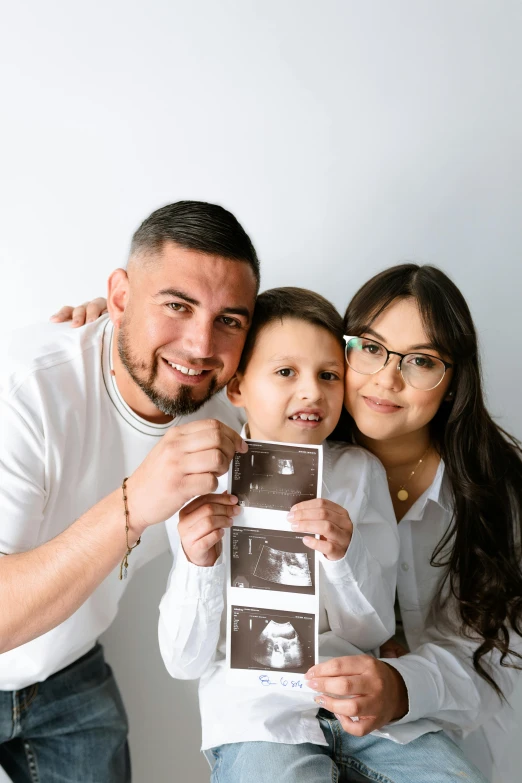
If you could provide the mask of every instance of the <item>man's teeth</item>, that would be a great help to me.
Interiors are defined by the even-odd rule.
[[[296,414],[291,417],[292,420],[296,420],[298,419],[312,421],[320,421],[320,417],[316,414],[308,414],[302,413],[300,414]]]
[[[202,374],[203,370],[198,371],[185,367],[181,365],[168,362],[170,366],[182,373],[186,375],[194,376]]]

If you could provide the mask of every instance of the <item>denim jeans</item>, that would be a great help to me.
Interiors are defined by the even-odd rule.
[[[378,736],[354,737],[344,732],[338,720],[329,712],[320,709],[318,717],[328,745],[271,743],[267,742],[248,742],[223,745],[211,750],[214,761],[210,783],[312,783],[452,783],[459,780],[468,783],[488,783],[481,773],[465,758],[461,750],[442,732],[428,733],[404,746]]]
[[[130,779],[130,760],[127,742],[128,725],[124,707],[110,667],[105,662],[101,645],[97,644],[91,651],[74,663],[43,681],[18,691],[0,691],[0,763],[14,783],[128,783]]]

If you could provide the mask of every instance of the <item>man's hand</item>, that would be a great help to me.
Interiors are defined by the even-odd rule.
[[[162,438],[128,480],[127,486],[130,526],[136,538],[149,526],[166,520],[178,511],[183,505],[196,496],[211,493],[217,488],[218,482],[217,478],[227,471],[235,452],[246,452],[248,447],[239,434],[217,420],[208,419],[172,427]]]
[[[306,675],[307,685],[320,693],[314,700],[321,706],[336,714],[344,730],[355,736],[363,736],[393,721],[401,718],[408,712],[408,699],[406,686],[400,674],[392,667],[380,660],[368,655],[357,655],[331,659],[326,662],[312,667]],[[353,722],[352,718],[359,719]]]
[[[75,307],[67,306],[62,307],[57,313],[51,316],[50,320],[56,323],[71,321],[72,328],[82,327],[85,323],[93,322],[102,315],[107,312],[107,299],[100,297]]]
[[[200,496],[187,505],[180,511],[178,529],[182,546],[188,560],[195,565],[202,567],[210,567],[214,565],[220,553],[222,539],[226,528],[232,526],[232,518],[242,511],[237,505],[238,500],[235,496],[224,493],[219,495],[209,494]]]
[[[310,548],[321,552],[330,560],[339,560],[344,557],[351,540],[353,529],[353,525],[346,510],[337,504],[322,498],[317,498],[312,500],[302,502],[293,506],[288,516],[292,530],[321,535],[320,540],[313,537],[305,537],[302,541]]]

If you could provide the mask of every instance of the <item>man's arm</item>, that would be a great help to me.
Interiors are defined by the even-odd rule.
[[[47,496],[43,466],[44,439],[34,421],[10,401],[4,399],[0,404],[0,550],[8,554],[0,556],[0,653],[13,649],[51,630],[72,615],[121,560],[126,551],[122,490],[118,488],[88,511],[52,540],[38,546],[39,532],[44,516]],[[205,420],[171,428],[127,481],[127,490],[130,519],[129,542],[131,546],[148,527],[172,516],[183,504],[196,495],[213,491],[217,485],[217,476],[225,473],[235,450],[247,450],[239,435],[231,429],[214,420]]]
[[[75,612],[122,559],[126,551],[122,498],[120,488],[101,501],[54,539],[28,552],[0,557],[0,654],[19,646],[45,633],[63,622]],[[137,538],[136,531],[132,530],[132,544]]]

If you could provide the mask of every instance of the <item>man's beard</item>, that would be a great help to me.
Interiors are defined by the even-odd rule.
[[[122,322],[118,336],[118,351],[121,362],[133,380],[147,396],[154,405],[163,413],[174,418],[191,414],[196,412],[215,394],[223,388],[225,384],[219,386],[216,377],[212,377],[205,395],[201,400],[192,398],[193,388],[187,385],[181,385],[175,397],[167,396],[154,387],[158,373],[159,357],[155,357],[147,378],[140,377],[139,371],[148,371],[145,363],[138,360],[132,354],[125,326]]]

